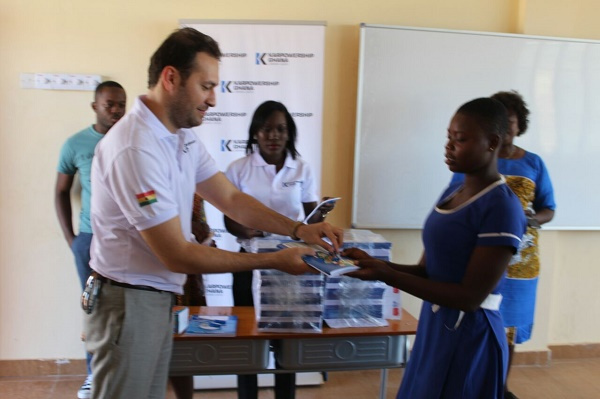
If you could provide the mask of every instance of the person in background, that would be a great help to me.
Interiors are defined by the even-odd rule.
[[[508,185],[519,199],[528,221],[527,229],[518,252],[512,259],[508,268],[507,277],[500,289],[503,299],[500,310],[504,320],[509,346],[509,370],[513,359],[515,344],[522,344],[530,339],[533,326],[537,287],[540,268],[538,234],[540,226],[552,220],[556,205],[551,181],[543,160],[537,155],[513,144],[515,138],[525,133],[528,127],[530,112],[521,95],[515,91],[504,91],[493,94],[491,98],[498,100],[508,109],[509,131],[503,142],[498,161],[498,171],[505,176]],[[505,395],[506,399],[516,399],[516,395],[509,391],[507,385]],[[465,179],[462,174],[454,174],[452,182],[459,182]]]
[[[92,109],[96,115],[96,122],[72,136],[64,143],[60,152],[55,189],[55,208],[63,234],[74,255],[76,267],[82,291],[91,272],[89,264],[90,258],[90,245],[92,237],[92,231],[90,221],[90,201],[91,187],[90,176],[92,160],[96,145],[113,126],[125,114],[126,98],[126,92],[119,83],[112,81],[106,81],[95,87],[94,100],[91,104]],[[79,177],[81,192],[81,211],[79,217],[79,231],[76,236],[72,221],[72,214],[71,191],[76,173]],[[91,354],[86,355],[87,377],[78,392],[78,398],[83,399],[89,398],[91,394]]]
[[[212,238],[212,234],[209,226],[207,222],[204,206],[204,200],[197,194],[194,195],[192,218],[192,233],[196,241],[201,244],[216,247],[216,243]],[[206,300],[204,294],[203,278],[201,274],[188,274],[183,289],[183,295],[176,295],[176,305],[181,306],[206,306]],[[170,376],[169,378],[177,399],[193,399],[194,387],[193,376]]]
[[[299,275],[310,270],[302,259],[303,255],[314,254],[314,249],[298,248],[263,254],[238,254],[199,244],[192,238],[192,216],[194,192],[234,220],[257,229],[320,245],[336,253],[343,243],[343,231],[326,223],[305,225],[277,213],[235,188],[218,168],[192,128],[201,124],[208,109],[216,105],[215,89],[219,83],[219,61],[221,54],[218,44],[210,37],[192,28],[182,28],[168,36],[151,57],[148,73],[148,93],[137,98],[132,108],[98,146],[92,163],[92,192],[91,220],[94,233],[91,248],[92,283],[101,284],[100,301],[88,301],[85,328],[87,350],[93,353],[93,398],[165,398],[173,342],[173,320],[171,311],[175,294],[181,294],[187,274],[221,273],[270,268]]]
[[[499,308],[501,300],[498,289],[512,256],[517,252],[526,226],[526,221],[518,199],[497,171],[497,159],[503,139],[508,130],[508,118],[506,109],[499,101],[488,98],[479,98],[462,105],[453,117],[448,128],[448,139],[445,147],[446,163],[451,171],[465,174],[464,182],[452,184],[446,189],[426,220],[423,231],[424,254],[417,266],[400,265],[375,259],[355,248],[344,250],[342,255],[356,259],[360,269],[347,275],[366,280],[379,280],[424,300],[421,311],[414,346],[397,397],[415,399],[445,398],[502,399],[508,363],[508,349]]]
[[[291,115],[282,103],[274,101],[265,101],[255,111],[251,121],[246,149],[247,156],[231,163],[225,173],[228,179],[241,191],[252,196],[270,208],[294,220],[301,220],[315,209],[318,199],[314,176],[308,164],[301,159],[296,148],[297,130],[296,125]],[[253,306],[252,285],[252,271],[233,273],[233,297],[235,306]],[[225,228],[238,239],[242,245],[242,252],[246,252],[244,247],[249,239],[264,236],[263,231],[247,227],[224,216]],[[295,373],[282,374],[278,373],[275,377],[275,399],[293,399],[295,395]],[[258,395],[257,375],[238,375],[238,399],[256,399]],[[320,207],[306,223],[315,223],[322,222],[334,207],[333,202]]]

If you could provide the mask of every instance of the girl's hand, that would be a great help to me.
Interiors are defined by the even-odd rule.
[[[263,231],[258,230],[249,228],[246,229],[247,237],[249,239],[257,237],[263,237],[265,236]]]
[[[357,248],[346,248],[348,249],[344,249],[341,253],[341,256],[353,259],[353,260],[370,259],[374,259],[364,251]]]
[[[357,278],[363,280],[369,280],[386,281],[386,276],[388,272],[392,270],[387,264],[387,263],[381,260],[373,258],[369,258],[367,259],[361,259],[356,262],[360,269],[346,274],[347,276]]]

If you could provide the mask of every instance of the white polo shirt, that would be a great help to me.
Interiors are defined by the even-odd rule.
[[[259,152],[255,152],[245,157],[232,162],[227,169],[226,176],[239,190],[252,196],[268,207],[294,220],[302,220],[304,215],[302,203],[317,202],[319,198],[316,190],[314,177],[309,166],[305,161],[298,157],[294,160],[288,152],[283,168],[277,174],[275,165],[268,164],[262,157]]]
[[[180,129],[173,135],[144,104],[140,98],[136,98],[133,108],[116,124],[96,148],[92,166],[91,222],[94,235],[92,241],[90,266],[102,275],[116,281],[137,285],[143,285],[182,294],[182,286],[186,278],[185,274],[171,272],[153,253],[138,232],[158,225],[179,215],[184,238],[192,241],[191,222],[195,184],[215,175],[218,171],[216,164],[196,135],[191,129]]]

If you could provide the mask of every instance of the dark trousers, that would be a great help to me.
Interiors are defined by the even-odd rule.
[[[253,306],[252,288],[252,277],[253,275],[251,271],[233,273],[233,283],[232,287],[234,303],[235,306]],[[275,374],[275,399],[295,399],[295,383],[296,375],[293,373],[286,373],[284,374]],[[238,384],[237,389],[238,395],[238,399],[257,399],[258,395],[258,390],[257,375],[238,375],[237,380]]]
[[[92,234],[90,233],[80,232],[72,242],[71,247],[75,260],[78,275],[80,280],[81,290],[84,291],[86,283],[92,271],[89,265],[90,259],[90,250],[92,238]],[[86,360],[87,374],[92,375],[91,365],[92,361],[92,354],[88,352],[86,354]]]

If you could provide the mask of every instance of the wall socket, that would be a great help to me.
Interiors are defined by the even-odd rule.
[[[28,73],[22,73],[20,77],[21,88],[34,89],[61,90],[94,91],[97,85],[101,83],[102,79],[100,75],[68,74]]]

